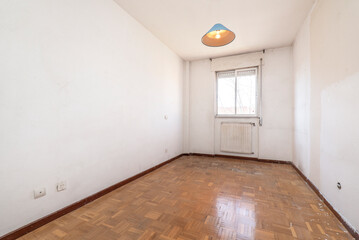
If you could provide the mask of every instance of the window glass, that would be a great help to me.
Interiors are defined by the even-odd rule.
[[[234,71],[232,72],[224,72],[218,73],[217,92],[217,103],[218,109],[217,113],[220,114],[235,114],[235,73]]]
[[[257,68],[248,68],[234,71],[218,72],[217,75],[217,114],[220,115],[257,115]]]
[[[252,115],[256,114],[256,91],[257,85],[256,87],[257,80],[256,71],[254,68],[253,70],[241,71],[237,71],[237,91],[236,98],[237,96],[236,103],[236,114],[251,115]]]

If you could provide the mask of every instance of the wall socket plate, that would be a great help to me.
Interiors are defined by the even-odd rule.
[[[62,191],[66,189],[66,182],[64,181],[62,181],[58,183],[57,184],[56,188],[58,192]]]
[[[36,199],[42,197],[46,195],[46,189],[44,188],[37,188],[39,189],[35,189],[34,192],[34,198]]]

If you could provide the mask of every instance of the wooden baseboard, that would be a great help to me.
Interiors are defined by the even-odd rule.
[[[122,181],[103,190],[77,202],[46,216],[20,228],[1,237],[0,236],[0,240],[11,240],[16,239],[46,224],[58,218],[83,206],[118,188],[143,176],[169,163],[182,156],[194,156],[213,157],[217,157],[233,159],[244,160],[256,161],[265,163],[288,164],[292,166],[303,179],[313,190],[318,196],[327,206],[355,239],[359,240],[359,233],[349,225],[324,197],[313,183],[290,161],[284,161],[263,159],[247,157],[243,157],[226,155],[211,154],[191,153],[184,153],[177,156],[153,167],[142,172],[136,175]]]
[[[292,166],[302,178],[312,189],[317,195],[325,204],[337,218],[343,225],[353,237],[357,240],[359,240],[359,232],[357,231],[348,224],[343,218],[333,207],[321,193],[318,189],[303,173],[292,161],[291,164]]]
[[[251,157],[239,156],[228,155],[216,154],[210,154],[194,153],[190,153],[186,155],[190,155],[196,156],[213,157],[217,157],[233,159],[244,160],[254,161],[266,163],[270,163],[285,164],[291,164],[291,162],[289,161],[274,160],[268,159],[264,159]]]
[[[0,240],[11,240],[16,239],[44,225],[60,217],[81,207],[103,196],[108,193],[109,193],[118,188],[143,176],[171,162],[175,160],[184,155],[185,154],[181,154],[177,156],[157,165],[138,174],[122,181],[92,195],[72,204],[61,209],[44,217],[37,220],[18,229],[11,232],[1,237],[0,236]]]
[[[191,153],[185,155],[189,155],[198,156],[211,157],[215,157],[228,158],[242,160],[246,160],[262,162],[268,163],[287,164],[291,165],[302,178],[312,189],[317,195],[325,204],[332,212],[348,231],[356,240],[359,240],[359,232],[352,228],[343,218],[333,207],[327,200],[320,192],[316,186],[295,166],[293,162],[289,161],[284,161],[274,160],[262,159],[249,157],[235,156],[227,155],[209,154],[195,153]]]

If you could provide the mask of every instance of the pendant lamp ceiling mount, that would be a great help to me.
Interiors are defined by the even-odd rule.
[[[202,43],[207,46],[214,47],[218,47],[226,45],[232,42],[235,38],[235,34],[230,30],[221,24],[217,22],[202,38]]]

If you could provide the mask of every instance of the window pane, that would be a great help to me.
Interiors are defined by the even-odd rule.
[[[217,88],[218,100],[217,105],[218,109],[217,113],[220,114],[235,114],[235,75],[234,71],[232,72],[226,72],[218,73],[218,84]]]
[[[256,70],[252,69],[254,70],[251,70],[237,71],[237,100],[236,98],[237,104],[237,114],[256,114],[256,82],[257,78],[256,74]]]

